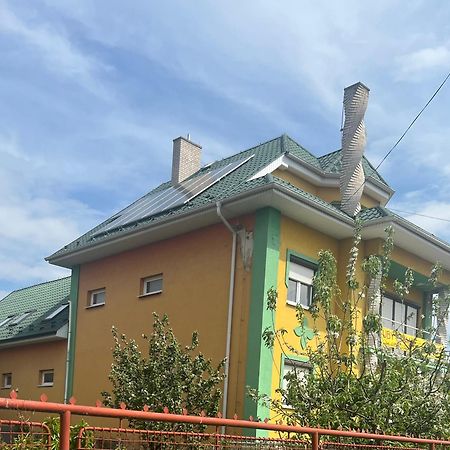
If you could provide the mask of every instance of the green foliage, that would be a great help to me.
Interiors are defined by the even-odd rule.
[[[57,416],[46,418],[43,423],[49,428],[51,437],[51,450],[58,450],[60,445],[60,418]],[[70,426],[70,449],[74,450],[78,448],[77,443],[78,436],[81,429],[85,427],[89,426],[88,423],[81,419],[80,423]],[[82,443],[82,447],[86,449],[94,448],[95,440],[92,431],[88,431],[83,434]]]
[[[319,266],[313,282],[313,303],[309,311],[314,323],[313,346],[309,345],[304,349],[300,346],[295,348],[287,343],[286,331],[268,327],[264,332],[264,342],[270,348],[278,345],[287,356],[294,354],[307,356],[313,368],[310,375],[305,379],[294,372],[287,375],[287,389],[279,389],[280,398],[274,399],[267,395],[260,395],[254,391],[249,393],[254,399],[267,405],[287,423],[323,427],[366,430],[372,432],[448,439],[450,435],[450,367],[449,360],[444,347],[436,345],[437,329],[430,329],[429,340],[405,339],[405,335],[393,331],[398,346],[394,349],[383,344],[381,337],[382,324],[376,300],[385,288],[390,266],[390,256],[394,245],[392,228],[387,228],[382,254],[369,256],[360,265],[367,278],[362,286],[357,280],[359,243],[361,228],[357,225],[346,271],[346,292],[340,292],[337,282],[337,266],[333,253],[325,249],[319,252]],[[414,282],[413,272],[407,268],[403,281],[395,280],[392,285],[400,300],[409,294]],[[438,324],[448,312],[449,296],[435,296],[432,305]],[[431,271],[429,284],[436,287],[442,268],[437,264]],[[268,309],[273,312],[276,295],[272,289],[268,295]],[[305,311],[299,306],[297,312],[299,327],[304,327]],[[296,327],[294,331],[297,336],[301,334]],[[379,286],[374,290],[368,287]]]
[[[105,405],[119,407],[121,402],[125,403],[128,409],[142,410],[145,405],[153,412],[162,412],[166,406],[171,413],[182,414],[185,408],[190,414],[200,415],[202,411],[211,417],[217,414],[221,392],[218,386],[224,379],[223,370],[224,360],[216,367],[198,351],[199,340],[196,331],[192,335],[191,344],[183,348],[178,342],[169,324],[167,316],[160,317],[155,313],[151,336],[142,336],[148,347],[146,354],[142,353],[136,341],[118,333],[114,327],[112,331],[114,341],[113,360],[109,377],[112,384],[112,393],[102,392]],[[173,429],[171,424],[132,421],[130,425],[137,428],[154,429]],[[179,425],[177,429],[192,429],[192,425]]]

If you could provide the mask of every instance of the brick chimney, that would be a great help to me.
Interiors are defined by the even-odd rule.
[[[190,141],[190,137],[188,134],[187,138],[181,137],[181,136],[173,140],[173,149],[172,172],[172,184],[178,184],[200,169],[201,161],[201,146]]]
[[[355,216],[361,210],[360,200],[362,195],[365,178],[362,162],[363,155],[366,142],[366,132],[364,122],[364,117],[368,102],[369,90],[363,83],[359,82],[344,89],[344,110],[345,120],[342,132],[342,166],[340,179],[341,209],[351,216]]]

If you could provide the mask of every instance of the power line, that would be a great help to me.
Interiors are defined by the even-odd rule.
[[[404,132],[393,146],[387,153],[380,162],[377,166],[375,170],[379,170],[378,169],[381,165],[389,156],[401,141],[417,120],[424,111],[433,100],[438,93],[445,84],[450,77],[450,71],[445,78],[436,90],[431,97],[420,111],[415,117]]]
[[[445,219],[445,218],[427,215],[415,212],[406,211],[398,209],[390,208],[389,207],[390,210],[406,214],[414,215],[422,217],[427,218],[438,220],[450,223],[450,219]]]
[[[393,151],[398,145],[412,127],[417,120],[436,96],[445,84],[450,77],[450,71],[442,82],[427,102],[415,117],[400,137],[382,159],[378,165],[376,166],[375,171],[377,171],[383,163],[390,155]],[[351,198],[357,194],[363,188],[367,181],[366,177],[361,186],[352,194]]]

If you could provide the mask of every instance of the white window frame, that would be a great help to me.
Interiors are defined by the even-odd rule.
[[[308,375],[312,372],[312,367],[310,363],[306,361],[300,361],[286,357],[283,360],[282,369],[281,367],[282,373],[280,381],[280,388],[284,390],[288,389],[287,388],[287,380],[284,378],[287,374],[298,369],[303,372],[307,372]],[[291,408],[290,404],[284,403],[285,399],[283,399],[283,408]],[[290,367],[291,369],[286,371],[286,367]]]
[[[44,387],[50,387],[54,385],[54,369],[47,369],[43,370],[40,370],[39,373],[39,379],[40,383],[39,386]],[[48,374],[52,374],[52,380],[51,382],[45,381],[45,376]]]
[[[46,317],[45,320],[50,320],[57,316],[60,313],[68,307],[68,303],[61,305],[55,310]]]
[[[316,270],[312,265],[302,262],[298,257],[290,256],[288,271],[289,270],[287,279],[288,281],[286,301],[287,304],[293,306],[301,305],[303,309],[309,309],[312,303],[313,295],[313,280]],[[301,286],[305,286],[309,291],[308,302],[307,306],[301,303]],[[289,282],[295,282],[295,302],[290,300],[289,299]],[[312,276],[306,274],[306,272],[312,272]]]
[[[145,297],[147,296],[159,294],[163,292],[163,274],[147,277],[142,279],[142,292],[140,296],[141,297]],[[151,290],[147,291],[147,285],[150,283],[154,281],[158,281],[161,280],[161,289],[159,289]]]
[[[12,388],[12,372],[2,373],[2,387],[3,389],[7,389]],[[9,377],[9,382],[7,382],[7,381]]]
[[[0,327],[1,327],[7,324],[13,319],[14,319],[15,315],[12,315],[7,317],[2,321],[0,323]]]
[[[101,289],[97,289],[90,291],[89,292],[89,303],[87,307],[89,308],[93,308],[105,305],[106,292],[106,288],[99,288]],[[99,293],[104,293],[104,298],[103,302],[95,302],[94,300],[96,295],[101,294]]]
[[[9,323],[9,325],[17,325],[20,323],[35,311],[28,311],[15,316]]]
[[[385,328],[400,332],[412,336],[417,336],[418,324],[418,320],[420,307],[410,302],[404,301],[399,300],[389,295],[384,295],[380,307],[380,314],[382,321],[382,326]],[[386,298],[392,302],[392,309],[390,313],[390,317],[383,316],[383,302]],[[412,325],[408,323],[408,319],[411,314],[408,314],[408,308],[414,309],[416,314],[416,323]],[[403,317],[401,321],[396,320],[396,305],[401,305],[404,310]],[[410,329],[413,329],[414,334],[410,334]]]

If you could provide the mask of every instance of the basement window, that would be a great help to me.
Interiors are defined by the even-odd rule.
[[[47,387],[52,386],[53,386],[54,378],[54,370],[52,369],[48,369],[44,370],[39,371],[39,382],[40,382],[39,386]]]
[[[105,304],[105,300],[106,292],[105,288],[101,288],[103,289],[98,289],[90,291],[89,290],[88,303],[88,307],[94,307],[101,306]]]
[[[163,278],[162,274],[161,274],[153,276],[142,279],[142,288],[141,292],[142,292],[141,296],[146,296],[151,295],[158,294],[162,293],[163,287]]]
[[[12,373],[3,373],[2,378],[2,388],[11,388],[12,386]]]

